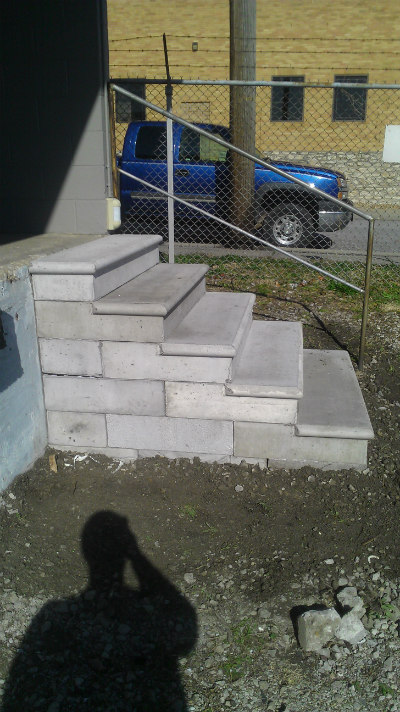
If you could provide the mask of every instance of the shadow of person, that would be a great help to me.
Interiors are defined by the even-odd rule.
[[[196,642],[197,627],[195,610],[186,599],[140,550],[125,518],[110,511],[101,511],[93,515],[85,524],[82,534],[82,550],[89,567],[89,585],[80,595],[47,603],[32,621],[13,662],[5,688],[1,712],[18,712],[36,710],[43,712],[102,712],[187,712],[187,706],[178,668],[178,658],[188,654]],[[127,561],[131,566],[138,582],[137,589],[124,584],[124,571]]]

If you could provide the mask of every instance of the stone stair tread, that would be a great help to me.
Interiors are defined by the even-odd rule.
[[[364,439],[370,439],[374,437],[373,431],[357,378],[347,351],[333,350],[304,350],[304,396],[298,406],[298,417],[295,429],[297,435],[301,436]]]
[[[207,265],[197,264],[193,265],[181,264],[158,264],[93,303],[93,314],[106,314],[159,316],[166,317],[185,297],[204,277],[208,269]]]
[[[252,317],[252,309],[255,299],[254,294],[209,292],[205,294],[161,345],[161,352],[166,355],[231,357],[235,356],[240,343],[248,327]]]
[[[301,322],[254,321],[252,325],[242,352],[234,365],[233,377],[226,385],[226,395],[280,398],[301,398],[303,393],[302,328]]]
[[[94,275],[103,273],[116,267],[121,264],[134,260],[142,254],[157,248],[162,241],[161,236],[151,235],[111,235],[103,238],[76,246],[38,259],[33,262],[30,268],[32,274],[66,274],[74,275],[85,274]]]

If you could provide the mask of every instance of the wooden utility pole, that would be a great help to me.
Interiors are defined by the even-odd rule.
[[[230,80],[256,81],[256,0],[230,0]],[[255,108],[256,90],[254,86],[231,86],[230,93],[230,125],[233,144],[250,153],[254,153],[255,145]],[[232,184],[233,188],[231,218],[233,223],[245,229],[250,229],[250,208],[254,191],[254,163],[233,152],[232,159]]]

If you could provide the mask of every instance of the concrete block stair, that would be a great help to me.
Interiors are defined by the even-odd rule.
[[[252,321],[253,294],[205,293],[206,265],[159,264],[158,246],[162,238],[147,235],[106,237],[36,261],[31,267],[50,446],[61,449],[104,453],[114,457],[131,458],[160,454],[169,457],[197,457],[207,461],[236,462],[245,461],[277,466],[300,466],[307,464],[323,468],[364,467],[367,461],[367,443],[373,432],[350,359],[344,351],[304,351],[300,323]]]

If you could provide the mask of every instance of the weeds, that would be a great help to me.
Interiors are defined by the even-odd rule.
[[[181,512],[181,516],[188,518],[191,520],[195,519],[197,515],[197,511],[195,506],[191,504],[186,504],[181,507],[180,512]]]

